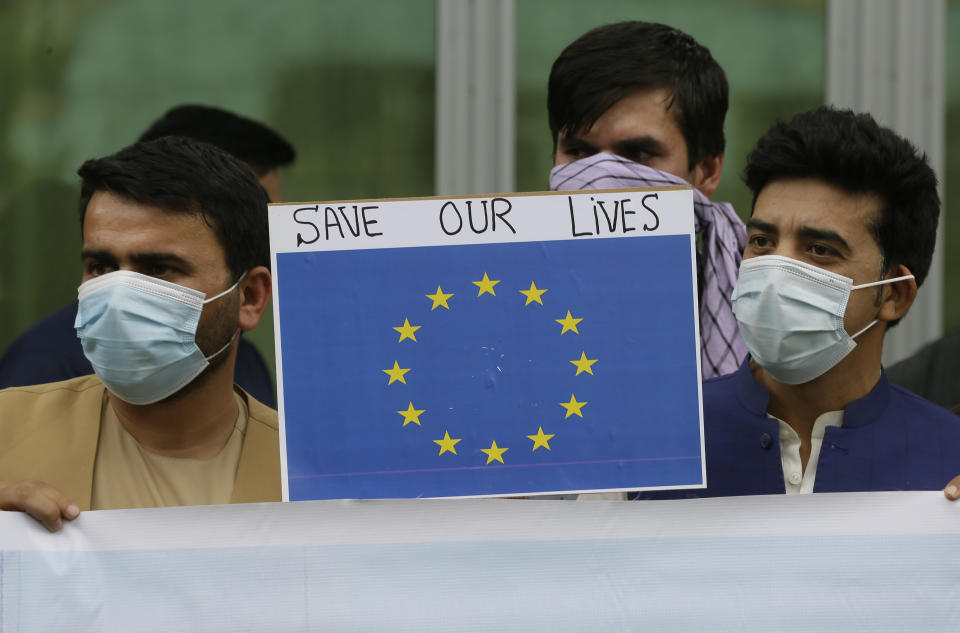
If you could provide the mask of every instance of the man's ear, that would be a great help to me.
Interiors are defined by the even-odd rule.
[[[884,291],[877,317],[878,321],[887,322],[895,321],[905,316],[915,299],[917,292],[917,286],[914,277],[882,286]],[[887,274],[887,279],[910,275],[912,274],[907,267],[901,264]]]
[[[249,270],[239,285],[240,299],[238,326],[242,331],[252,330],[259,322],[271,301],[272,295],[272,277],[269,269],[263,266],[258,266]]]
[[[691,184],[707,197],[711,197],[716,190],[720,182],[722,172],[724,157],[723,153],[713,156],[705,156],[698,162],[693,171]]]

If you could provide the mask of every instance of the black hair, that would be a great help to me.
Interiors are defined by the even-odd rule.
[[[274,169],[292,163],[295,158],[295,151],[291,144],[273,130],[258,122],[215,107],[199,105],[182,105],[170,109],[141,135],[139,141],[148,141],[167,136],[184,136],[214,145],[238,158],[249,165],[259,177]]]
[[[569,133],[588,130],[613,105],[635,91],[664,87],[672,90],[671,107],[687,146],[688,167],[691,171],[703,157],[722,155],[725,145],[723,125],[728,105],[729,88],[725,74],[708,50],[686,33],[662,24],[637,21],[629,21],[605,25],[592,29],[564,49],[554,63],[549,77],[547,103],[550,127],[555,151],[559,132]]]
[[[267,214],[268,197],[252,171],[241,161],[215,146],[184,137],[168,136],[156,140],[136,143],[110,156],[86,161],[77,172],[82,180],[79,207],[82,232],[88,203],[96,191],[107,191],[140,203],[155,206],[165,211],[200,215],[213,230],[226,254],[226,263],[235,280],[252,267],[270,265]]]
[[[821,180],[850,193],[876,194],[882,201],[881,209],[869,227],[880,249],[885,274],[902,263],[914,275],[917,286],[921,286],[929,270],[935,245],[940,205],[936,175],[924,155],[914,145],[891,130],[881,126],[868,114],[823,106],[797,115],[787,123],[778,120],[759,140],[748,156],[743,178],[753,195],[754,205],[761,190],[772,181],[783,179],[806,178]]]

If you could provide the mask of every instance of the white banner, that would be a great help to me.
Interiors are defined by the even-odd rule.
[[[93,631],[713,631],[960,631],[960,555],[960,505],[946,501],[940,492],[895,492],[636,502],[587,502],[489,499],[460,500],[332,501],[256,505],[88,512],[52,536],[21,513],[0,512],[0,632]]]

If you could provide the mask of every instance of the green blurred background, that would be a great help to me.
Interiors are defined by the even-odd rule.
[[[297,162],[281,174],[287,201],[433,195],[435,11],[434,0],[274,0],[267,2],[248,0],[0,0],[0,352],[35,320],[75,298],[80,271],[76,168],[87,158],[110,153],[131,142],[168,108],[185,103],[216,105],[262,121],[292,141],[298,152]],[[595,25],[626,19],[660,21],[685,30],[710,48],[732,84],[724,178],[715,199],[732,201],[742,215],[748,211],[749,197],[738,177],[753,141],[775,120],[820,104],[824,98],[825,5],[823,0],[675,0],[668,2],[613,0],[516,0],[517,191],[545,190],[552,157],[545,107],[547,78],[552,61],[570,41]],[[960,40],[960,0],[948,4],[948,132],[945,182],[949,185],[960,166],[960,82],[955,81]],[[960,328],[960,277],[953,243],[960,239],[960,228],[946,222],[945,330]],[[273,365],[272,322],[268,319],[250,336]]]

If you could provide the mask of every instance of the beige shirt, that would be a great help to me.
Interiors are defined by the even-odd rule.
[[[91,509],[110,509],[219,504],[230,503],[249,416],[247,405],[242,397],[235,393],[238,409],[238,416],[232,433],[218,455],[208,459],[179,458],[159,455],[148,450],[123,427],[112,407],[105,401],[101,411],[100,433],[94,467]]]

